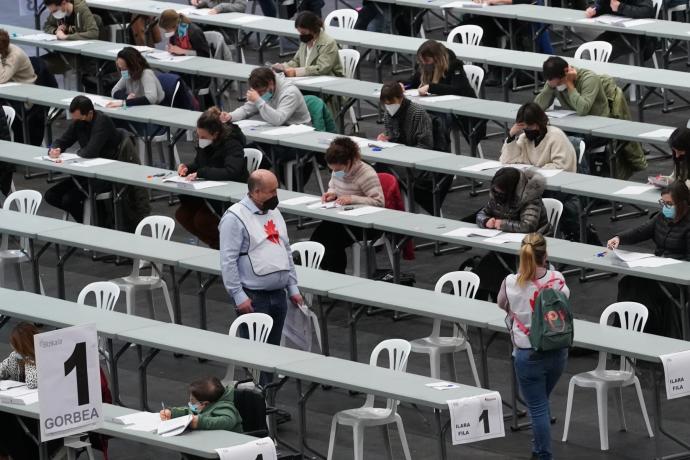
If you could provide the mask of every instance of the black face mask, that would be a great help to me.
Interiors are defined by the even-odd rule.
[[[276,195],[263,202],[262,207],[262,211],[267,212],[267,211],[276,209],[279,203],[279,200],[277,195]]]
[[[527,130],[527,129],[523,131],[527,139],[534,141],[540,136],[540,130]]]
[[[308,43],[313,40],[314,36],[313,34],[301,34],[300,33],[299,38],[302,43]]]
[[[75,120],[74,123],[75,128],[78,129],[85,129],[89,127],[90,123],[89,121],[83,120]]]

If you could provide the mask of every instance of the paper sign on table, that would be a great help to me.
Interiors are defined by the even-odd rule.
[[[491,229],[485,229],[477,227],[463,227],[447,232],[442,235],[447,236],[452,236],[467,237],[474,236],[493,237],[498,235],[503,232],[501,230]]]
[[[494,169],[499,168],[503,166],[499,161],[490,160],[488,161],[482,162],[474,165],[468,166],[461,168],[461,170],[466,171],[478,172],[490,169]]]
[[[690,393],[690,351],[685,351],[664,355],[660,355],[664,370],[667,399],[673,399],[689,395]]]
[[[298,205],[312,203],[318,201],[320,201],[320,197],[312,196],[302,196],[298,197],[292,198],[286,200],[282,200],[279,204],[286,205]]]
[[[451,432],[453,445],[464,444],[499,437],[505,437],[501,397],[497,391],[489,394],[447,401],[451,420]]]
[[[173,418],[165,421],[161,421],[157,429],[157,434],[163,437],[170,437],[178,435],[184,432],[187,427],[191,422],[193,415],[186,415],[179,417]]]
[[[368,206],[359,207],[354,209],[338,212],[342,215],[353,216],[360,216],[384,211],[385,208],[380,207]]]
[[[260,454],[263,460],[277,460],[277,454],[274,442],[271,438],[267,437],[236,446],[215,449],[219,456],[220,460],[231,460],[248,459],[255,460]]]
[[[640,186],[628,186],[615,192],[614,191],[614,195],[639,195],[651,190],[653,190],[656,188],[652,185],[642,185]]]
[[[300,124],[296,124],[265,131],[261,134],[279,136],[291,134],[299,134],[314,131],[315,128],[311,126]]]
[[[674,128],[663,128],[643,133],[638,135],[641,137],[648,137],[653,138],[668,139],[673,132],[674,132]]]

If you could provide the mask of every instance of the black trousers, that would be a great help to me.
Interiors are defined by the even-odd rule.
[[[325,248],[325,252],[321,264],[321,269],[344,274],[347,266],[347,248],[352,245],[355,241],[347,230],[348,228],[357,239],[361,241],[363,230],[357,227],[349,227],[339,223],[323,221],[317,227],[312,235],[311,240],[323,244]],[[372,232],[367,233],[367,239],[377,239],[381,232]]]
[[[88,182],[83,179],[75,179],[69,178],[58,183],[46,191],[44,198],[50,205],[68,212],[76,222],[83,223],[83,211],[84,203],[87,197],[78,187],[74,180],[78,180],[85,192],[88,191]],[[94,181],[93,185],[95,194],[109,192],[111,188],[110,183],[103,181]]]
[[[0,162],[0,192],[7,197],[10,193],[13,174],[15,167],[13,164],[9,163]]]

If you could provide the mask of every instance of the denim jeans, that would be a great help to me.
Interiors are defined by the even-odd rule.
[[[533,455],[540,460],[552,460],[551,443],[551,416],[549,402],[549,396],[562,374],[567,362],[568,350],[564,349],[544,352],[539,352],[529,349],[514,349],[514,366],[520,391],[528,408],[531,420],[534,439],[532,449]]]

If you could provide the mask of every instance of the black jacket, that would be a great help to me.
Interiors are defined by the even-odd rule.
[[[655,14],[654,8],[652,0],[621,0],[621,2],[617,12],[613,12],[611,9],[609,0],[597,0],[594,5],[598,15],[609,14],[633,18],[653,18]]]
[[[246,139],[240,128],[233,124],[229,124],[225,127],[223,132],[218,139],[209,146],[203,149],[197,147],[194,161],[187,165],[189,174],[196,172],[197,177],[210,180],[246,182],[248,177],[243,150],[246,144]]]
[[[639,227],[629,230],[620,234],[619,237],[621,244],[633,244],[652,239],[656,245],[655,256],[672,258],[683,260],[690,260],[690,214],[686,215],[679,222],[674,222],[664,217],[661,212]]]
[[[210,47],[201,28],[194,23],[190,23],[188,26],[187,34],[189,38],[189,42],[192,50],[196,51],[198,57],[203,57],[210,58]],[[176,31],[173,36],[169,38],[169,43],[172,45],[180,46],[180,38]]]
[[[449,67],[444,78],[437,83],[429,85],[429,92],[433,95],[453,95],[476,98],[476,95],[465,73],[463,66],[463,62],[457,59],[453,51],[448,48]],[[421,74],[418,68],[412,77],[411,81],[407,83],[412,88],[418,88],[421,83]]]
[[[104,114],[94,111],[93,121],[89,122],[82,122],[74,121],[70,123],[67,129],[60,138],[53,143],[53,147],[60,148],[63,152],[69,148],[77,142],[80,144],[78,155],[84,158],[100,158],[116,159],[121,140],[121,135],[114,124],[111,118]]]

